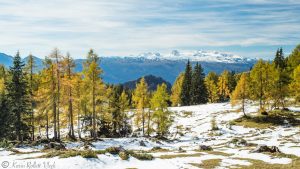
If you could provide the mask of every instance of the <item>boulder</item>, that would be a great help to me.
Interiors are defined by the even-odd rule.
[[[139,143],[140,146],[146,147],[146,145],[144,141],[142,139]]]
[[[281,152],[278,147],[274,146],[269,147],[265,145],[259,145],[259,146],[255,148],[255,149],[250,152],[255,153],[260,153],[264,152],[277,153],[281,153]]]
[[[213,150],[211,146],[201,145],[199,146],[199,150],[204,151],[212,151]]]
[[[61,150],[65,150],[66,148],[62,143],[52,142],[49,143],[44,146],[44,149],[50,149]]]
[[[187,151],[185,150],[181,147],[179,147],[178,152],[181,153],[185,153]]]

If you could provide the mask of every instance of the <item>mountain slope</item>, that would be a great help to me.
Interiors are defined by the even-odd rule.
[[[12,56],[10,56],[4,53],[0,53],[0,64],[7,66],[7,67],[11,65],[13,60]]]
[[[155,91],[157,87],[157,85],[160,85],[164,83],[168,86],[167,87],[168,91],[170,91],[172,86],[171,85],[171,84],[163,79],[164,78],[154,76],[152,75],[146,75],[148,76],[144,76],[146,82],[148,86],[148,89],[151,91]],[[139,79],[123,83],[123,86],[130,89],[134,89],[136,88],[136,84],[141,80],[141,78],[137,78]]]
[[[123,83],[137,79],[141,77],[149,74],[160,77],[171,83],[173,83],[180,72],[184,71],[186,62],[187,62],[188,58],[194,66],[198,61],[204,69],[204,72],[207,73],[211,71],[215,71],[216,73],[220,73],[224,70],[235,71],[237,72],[246,71],[250,69],[257,60],[245,58],[236,55],[217,52],[196,51],[192,52],[180,52],[175,50],[168,54],[152,53],[146,53],[135,56],[125,57],[101,57],[100,65],[104,72],[102,76],[105,82],[110,83]],[[12,58],[11,56],[0,53],[0,64],[3,64],[8,67],[12,64]],[[83,59],[75,59],[76,66],[75,69],[76,72],[82,71],[83,67],[82,65],[85,60]],[[35,57],[35,60],[38,70],[42,69],[43,65],[42,59]],[[24,57],[24,61],[28,60]]]

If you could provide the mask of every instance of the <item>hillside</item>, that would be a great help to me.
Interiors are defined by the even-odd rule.
[[[172,91],[171,90],[172,85],[168,82],[163,79],[164,78],[154,76],[152,75],[148,75],[144,76],[146,83],[147,81],[148,89],[151,91],[155,91],[157,87],[157,85],[160,85],[164,83],[168,86],[167,87],[168,91]],[[142,79],[140,78],[137,79],[132,81],[131,81],[123,83],[123,86],[130,89],[134,89],[136,88],[136,84]]]

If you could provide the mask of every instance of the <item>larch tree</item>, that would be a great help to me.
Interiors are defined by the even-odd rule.
[[[209,72],[207,76],[205,78],[205,83],[207,90],[208,96],[208,100],[210,103],[214,103],[218,101],[219,97],[218,96],[218,89],[217,85],[218,81],[218,77],[216,73],[214,72]]]
[[[219,75],[218,82],[218,92],[220,101],[225,101],[229,98],[230,94],[229,83],[229,73],[226,69],[225,72],[224,70],[220,76]]]
[[[102,80],[100,76],[102,73],[102,69],[101,69],[99,64],[100,60],[99,56],[95,53],[93,49],[91,49],[88,53],[86,62],[84,64],[84,69],[83,74],[84,78],[84,82],[86,86],[87,87],[85,91],[91,98],[92,115],[91,122],[92,127],[91,130],[91,135],[95,140],[97,137],[97,128],[96,130],[97,122],[97,102],[100,96],[100,92],[104,92],[98,88],[103,88],[103,84]]]
[[[172,106],[177,106],[181,104],[181,94],[183,81],[184,77],[184,73],[180,73],[178,77],[176,79],[173,85],[171,90],[171,94],[170,99],[172,103]]]
[[[81,123],[82,119],[81,118],[82,114],[81,114],[83,106],[82,95],[83,87],[82,83],[83,84],[82,80],[81,75],[80,73],[74,75],[74,91],[75,95],[74,100],[75,106],[74,106],[77,112],[77,128],[78,136],[81,140]]]
[[[247,73],[242,73],[242,74],[238,82],[236,87],[231,96],[231,103],[233,106],[237,104],[241,103],[241,107],[244,114],[244,116],[246,116],[245,109],[245,103],[247,99],[250,99],[250,95],[249,86],[250,82],[249,81],[249,74]]]
[[[75,65],[74,61],[71,57],[69,53],[68,52],[65,58],[64,58],[62,62],[63,68],[64,78],[62,79],[65,92],[64,96],[68,96],[63,100],[67,100],[68,118],[68,122],[69,130],[68,134],[70,138],[75,139],[74,124],[73,106],[74,96],[73,97],[74,89],[74,71]]]
[[[271,64],[260,59],[254,66],[252,70],[250,72],[250,77],[251,85],[250,83],[251,91],[251,95],[252,99],[257,100],[259,100],[260,110],[262,113],[266,109],[265,105],[274,101],[274,95],[276,88],[276,84],[279,78],[278,73],[275,68],[275,66]]]
[[[26,120],[30,114],[30,107],[31,103],[29,97],[30,97],[28,91],[28,83],[26,80],[26,76],[24,71],[24,67],[25,65],[22,61],[19,53],[18,51],[16,55],[13,59],[13,64],[10,68],[9,70],[10,78],[6,83],[7,96],[8,100],[9,109],[13,117],[13,124],[15,131],[16,138],[18,141],[22,141],[27,138],[29,137],[29,130],[28,121]]]
[[[300,44],[298,45],[297,45],[293,51],[286,59],[288,72],[292,74],[293,70],[300,64]]]
[[[128,114],[127,110],[128,111],[130,107],[128,95],[125,90],[123,90],[120,96],[119,101],[120,110],[122,119],[122,125],[121,132],[123,136],[126,136],[129,131],[130,131],[128,122],[129,118],[127,112]]]
[[[61,109],[60,111],[61,105],[60,106],[61,100],[60,101],[61,94],[61,67],[62,69],[61,62],[63,57],[60,52],[59,49],[55,48],[51,53],[49,56],[49,58],[53,59],[52,64],[52,68],[53,68],[55,72],[54,71],[54,76],[56,81],[55,84],[56,89],[52,91],[55,92],[56,97],[55,102],[56,100],[56,118],[55,123],[56,121],[57,132],[54,136],[56,140],[60,140],[60,117]]]
[[[136,112],[135,118],[136,120],[136,125],[140,126],[139,125],[140,121],[142,122],[142,133],[144,137],[145,135],[145,124],[146,120],[145,109],[149,102],[148,95],[148,86],[145,80],[145,78],[141,78],[141,79],[138,84],[137,82],[136,88],[134,91],[132,98],[137,111]]]
[[[151,107],[154,113],[153,114],[153,119],[157,126],[157,135],[161,137],[163,137],[168,131],[168,129],[171,124],[171,115],[169,111],[168,110],[168,103],[169,97],[166,84],[163,83],[162,85],[158,85],[157,88],[157,89],[154,93],[150,101]]]
[[[185,70],[184,75],[182,86],[181,95],[181,102],[183,106],[186,106],[191,105],[191,98],[192,82],[192,67],[190,62],[188,59],[188,62],[187,62]]]
[[[292,78],[293,77],[291,84],[289,85],[290,89],[291,92],[292,90],[292,95],[295,99],[295,101],[299,103],[300,101],[300,65],[299,65],[294,69],[293,74]]]

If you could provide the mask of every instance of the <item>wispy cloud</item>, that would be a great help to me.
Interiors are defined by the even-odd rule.
[[[268,50],[281,46],[285,46],[290,49],[300,41],[300,2],[296,0],[279,1],[275,0],[247,0],[243,1],[227,0],[216,0],[212,1],[198,0],[185,1],[177,0],[161,0],[157,1],[137,0],[120,0],[116,1],[106,0],[53,0],[49,1],[25,0],[17,0],[5,1],[0,0],[0,51],[14,54],[18,49],[24,55],[31,53],[42,57],[48,54],[53,47],[59,47],[63,52],[70,51],[74,57],[84,57],[89,48],[95,48],[100,55],[128,55],[148,51],[166,51],[174,49],[206,49],[223,50],[247,56],[258,57],[267,57],[273,55],[273,51]],[[265,46],[266,52],[262,50]]]

